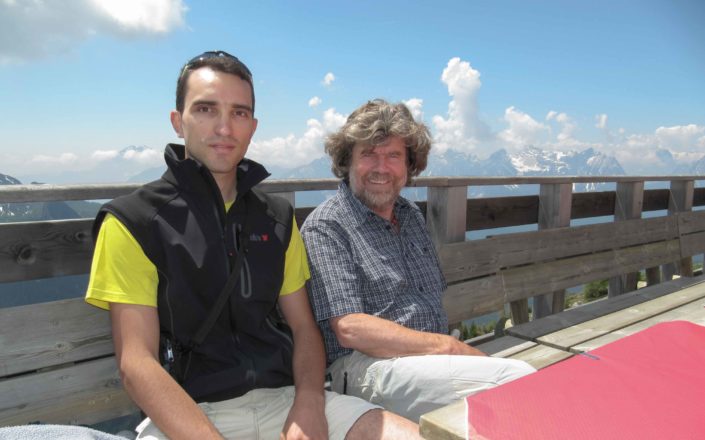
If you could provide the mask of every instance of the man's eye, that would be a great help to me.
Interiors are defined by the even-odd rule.
[[[241,118],[249,118],[250,115],[248,111],[244,110],[239,110],[235,111],[235,116]]]
[[[197,106],[195,110],[196,112],[201,113],[207,113],[212,111],[212,109],[208,106]]]

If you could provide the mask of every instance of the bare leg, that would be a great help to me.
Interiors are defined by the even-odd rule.
[[[379,409],[375,409],[367,412],[355,422],[349,431],[346,436],[346,440],[369,440],[373,439],[377,440],[392,439],[421,439],[418,425],[409,420],[390,412]]]

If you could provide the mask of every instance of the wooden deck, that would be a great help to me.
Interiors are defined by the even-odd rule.
[[[683,278],[629,294],[614,300],[610,299],[579,308],[511,328],[507,331],[509,335],[478,347],[494,356],[525,360],[536,368],[541,369],[576,355],[585,353],[647,328],[661,322],[683,320],[705,326],[705,275],[692,278]],[[460,401],[422,416],[420,424],[422,434],[426,439],[465,440],[467,433],[467,413],[464,401]]]

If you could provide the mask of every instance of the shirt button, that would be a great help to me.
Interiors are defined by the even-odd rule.
[[[418,290],[422,292],[424,291],[424,290],[423,286],[418,286]]]

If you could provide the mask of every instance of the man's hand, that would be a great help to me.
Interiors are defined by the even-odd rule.
[[[447,336],[447,340],[449,344],[447,351],[447,354],[455,355],[478,356],[487,356],[486,354],[479,350],[451,336]]]
[[[280,440],[315,440],[320,439],[324,440],[328,438],[328,427],[325,414],[325,398],[320,393],[312,393],[308,395],[304,393],[297,393],[280,436]]]

